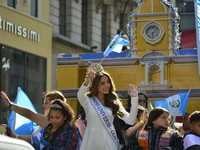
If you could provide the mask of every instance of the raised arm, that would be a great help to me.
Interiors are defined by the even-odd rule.
[[[19,105],[12,103],[4,91],[0,91],[2,92],[0,93],[3,101],[7,107],[8,106],[11,109],[15,111],[17,113],[31,120],[40,126],[44,128],[45,127],[49,124],[49,121],[48,121],[46,116],[43,114],[38,113],[31,110],[27,108],[19,106]]]
[[[143,127],[145,122],[146,122],[147,118],[147,111],[149,110],[145,110],[145,112],[144,110],[140,118],[140,121],[136,123],[133,127],[130,127],[130,128],[126,130],[125,134],[125,138],[128,143],[130,139],[130,138],[135,132]]]
[[[121,110],[124,114],[124,117],[123,115],[122,120],[128,124],[133,125],[135,122],[137,114],[138,108],[138,94],[137,89],[134,85],[130,84],[129,83],[129,88],[128,93],[131,98],[131,106],[130,113],[127,112],[122,105],[121,103],[120,106],[120,112]]]
[[[85,132],[86,127],[84,125],[83,120],[80,119],[82,118],[78,118],[77,120],[76,118],[75,124],[78,128],[81,135],[82,138]]]
[[[87,104],[86,105],[87,101],[87,96],[85,95],[88,89],[88,86],[89,84],[92,80],[95,75],[96,74],[92,71],[90,71],[86,76],[86,80],[84,81],[77,94],[78,100],[82,106],[84,108],[85,108]]]

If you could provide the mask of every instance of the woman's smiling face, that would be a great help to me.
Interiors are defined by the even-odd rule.
[[[109,78],[105,75],[103,76],[102,77],[98,85],[98,94],[108,94],[110,89],[111,84]]]

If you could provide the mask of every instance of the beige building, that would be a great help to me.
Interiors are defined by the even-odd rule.
[[[22,1],[0,0],[0,46],[1,72],[0,76],[1,84],[1,90],[5,91],[13,102],[17,94],[18,87],[21,87],[27,94],[39,112],[44,112],[41,106],[43,102],[41,95],[42,91],[51,90],[52,86],[52,25],[49,21],[49,1],[38,1],[37,3],[34,1]],[[0,122],[6,123],[6,117],[9,117],[9,109],[1,102],[1,109]],[[38,11],[36,8],[37,5],[40,6]]]

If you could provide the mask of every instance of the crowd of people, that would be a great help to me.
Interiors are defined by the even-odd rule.
[[[185,115],[183,119],[182,132],[176,131],[170,127],[170,120],[169,111],[160,107],[156,107],[152,109],[148,109],[148,97],[143,93],[138,93],[136,86],[129,84],[128,94],[130,103],[128,108],[124,108],[117,93],[113,80],[109,74],[98,64],[93,64],[92,68],[88,69],[85,80],[81,86],[77,94],[77,98],[83,109],[82,113],[78,117],[74,124],[72,122],[75,116],[75,114],[73,110],[62,93],[58,91],[53,91],[45,93],[43,106],[44,110],[44,114],[35,113],[27,108],[22,107],[11,102],[5,92],[1,92],[2,101],[11,109],[36,123],[39,127],[30,135],[17,135],[11,130],[7,130],[6,134],[12,137],[24,140],[31,144],[36,150],[117,150],[200,150],[200,111],[195,111],[187,116]]]

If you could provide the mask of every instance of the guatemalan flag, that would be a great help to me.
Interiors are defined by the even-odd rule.
[[[31,135],[33,131],[37,128],[37,124],[26,118],[20,115],[14,111],[12,110],[11,114],[8,121],[8,125],[15,134],[24,135]],[[17,96],[14,102],[16,104],[20,106],[25,107],[33,111],[37,112],[30,100],[29,98],[24,91],[20,88],[18,88]]]
[[[117,35],[115,36],[114,37],[107,47],[103,54],[105,57],[109,55],[111,51],[113,51],[119,53],[122,51],[123,45],[128,45],[129,43],[130,42],[122,38],[122,32]]]
[[[154,102],[154,106],[156,107],[160,107],[164,108],[168,110],[170,114],[170,116],[181,116],[185,115],[187,103],[188,103],[188,99],[190,94],[190,89],[188,92],[177,94],[162,100],[156,101]]]

